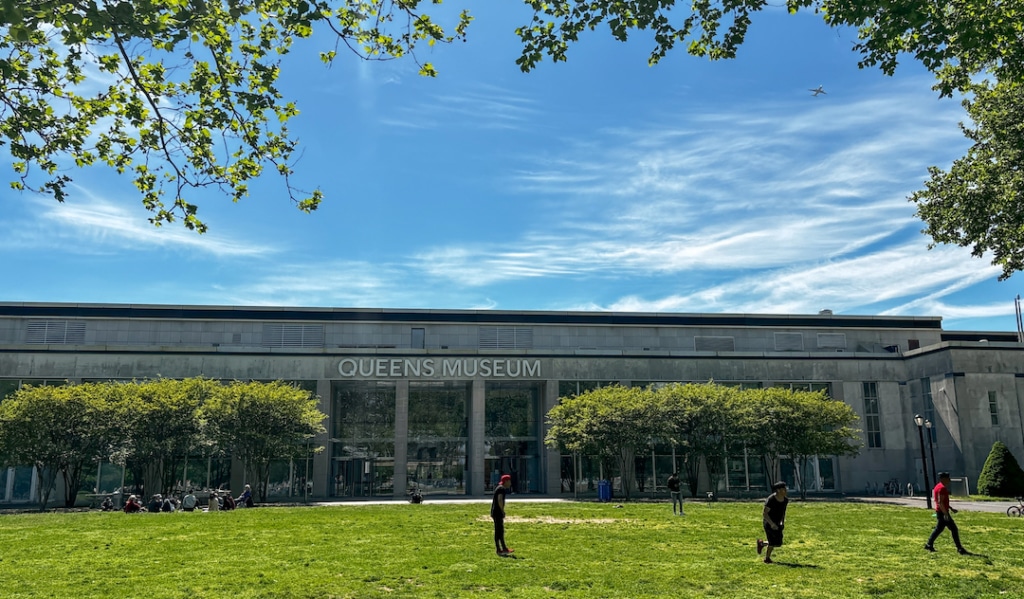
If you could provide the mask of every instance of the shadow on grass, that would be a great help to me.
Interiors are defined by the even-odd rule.
[[[818,565],[810,564],[803,564],[786,562],[778,561],[773,561],[772,565],[773,565],[791,568],[806,568],[817,569],[820,567]]]

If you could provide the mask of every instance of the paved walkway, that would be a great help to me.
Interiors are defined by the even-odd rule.
[[[1019,505],[1014,501],[975,501],[961,500],[956,497],[951,497],[950,506],[958,510],[998,513],[1005,513],[1008,507],[1012,505]],[[858,502],[884,503],[911,507],[926,508],[926,501],[924,497],[916,497],[912,498],[902,497],[868,496],[863,497],[849,497],[845,501]]]
[[[875,496],[848,496],[837,501],[854,503],[859,502],[879,503],[926,509],[926,502],[924,497],[909,498],[905,497]],[[963,501],[953,496],[951,500],[951,506],[958,510],[997,513],[1005,513],[1008,507],[1018,503],[1011,501]],[[314,502],[308,505],[327,506],[359,506],[404,503],[409,501],[398,499],[376,499],[374,500],[359,500]],[[428,497],[424,500],[431,503],[472,504],[491,503],[491,497]],[[533,496],[513,495],[509,500],[517,503],[532,502],[553,502],[572,501],[572,499],[548,496]]]

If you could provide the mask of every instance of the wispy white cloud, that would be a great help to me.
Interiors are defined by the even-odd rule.
[[[147,221],[148,214],[141,210],[128,210],[123,203],[113,203],[87,188],[76,185],[72,198],[61,204],[48,199],[27,197],[26,202],[31,205],[28,214],[12,227],[14,232],[0,241],[0,247],[27,249],[35,247],[62,251],[68,253],[101,254],[146,248],[157,248],[192,251],[219,257],[251,257],[272,254],[279,250],[270,244],[243,241],[226,236],[222,231],[200,235],[176,225],[155,227]]]
[[[394,113],[379,117],[379,123],[390,126],[414,129],[425,129],[449,126],[453,123],[471,123],[475,129],[500,130],[525,129],[538,112],[535,102],[531,99],[515,92],[492,85],[481,85],[459,93],[434,93],[427,100],[415,102],[401,108]]]

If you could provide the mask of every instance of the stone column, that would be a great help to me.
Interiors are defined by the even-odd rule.
[[[332,486],[330,456],[332,449],[330,445],[330,440],[333,427],[331,405],[332,401],[331,394],[331,381],[327,379],[319,379],[317,383],[317,392],[319,399],[318,409],[327,415],[323,422],[325,432],[318,435],[313,439],[313,446],[317,447],[321,446],[325,449],[313,455],[313,459],[311,479],[314,483],[311,497],[318,498],[326,498]]]

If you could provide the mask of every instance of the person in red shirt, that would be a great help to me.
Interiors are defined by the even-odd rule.
[[[958,511],[949,505],[950,494],[949,490],[950,476],[946,471],[938,474],[939,481],[933,489],[933,505],[936,512],[937,523],[923,549],[931,552],[935,552],[934,542],[941,533],[947,528],[949,529],[959,554],[965,554],[969,553],[961,544],[958,528],[951,515]]]

